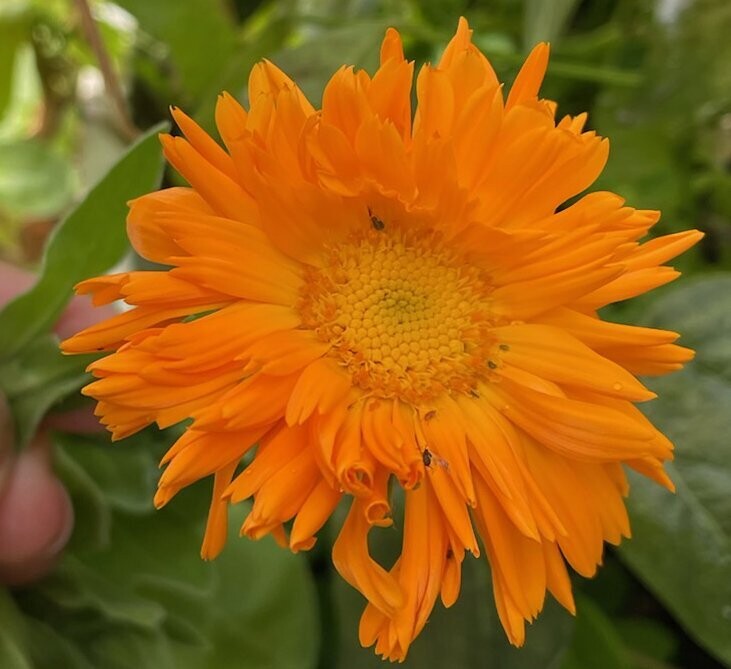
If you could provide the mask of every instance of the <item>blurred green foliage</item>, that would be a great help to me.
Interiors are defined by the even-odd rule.
[[[704,242],[677,262],[694,279],[613,311],[653,326],[681,329],[687,344],[698,349],[698,361],[681,374],[653,383],[660,396],[647,411],[679,446],[672,474],[679,488],[676,496],[635,477],[629,504],[636,538],[607,553],[605,568],[594,581],[576,581],[579,615],[576,621],[552,604],[529,630],[527,647],[517,652],[506,644],[491,601],[488,567],[483,560],[466,562],[462,597],[450,612],[437,608],[406,663],[407,667],[594,669],[711,669],[731,665],[731,451],[731,344],[731,3],[725,0],[125,0],[91,2],[95,20],[121,90],[125,122],[100,69],[98,54],[72,0],[1,0],[0,5],[0,256],[22,264],[37,265],[46,235],[53,228],[37,286],[0,312],[0,385],[11,400],[22,440],[50,407],[74,402],[87,360],[61,358],[49,329],[79,278],[108,269],[130,253],[124,238],[125,201],[160,184],[161,157],[152,126],[168,120],[168,104],[180,105],[212,131],[215,97],[224,88],[245,101],[248,72],[255,61],[267,56],[290,73],[316,104],[329,75],[344,62],[373,69],[384,28],[392,24],[401,30],[408,54],[419,63],[437,59],[461,15],[469,17],[477,41],[504,80],[510,83],[527,50],[538,40],[551,40],[553,54],[543,95],[559,101],[561,114],[589,110],[591,126],[612,140],[612,156],[597,186],[621,193],[633,206],[663,209],[662,233],[698,226],[708,234]],[[106,438],[71,439],[58,434],[58,468],[73,496],[78,522],[68,555],[58,570],[41,584],[11,593],[0,590],[0,666],[4,669],[255,668],[361,668],[381,666],[370,651],[359,648],[356,629],[363,599],[333,574],[325,535],[309,558],[289,555],[269,542],[232,541],[215,563],[201,563],[197,554],[208,490],[198,485],[160,513],[151,508],[157,460],[174,435],[147,431],[112,448]],[[374,549],[385,556],[394,550],[397,531],[377,532]]]

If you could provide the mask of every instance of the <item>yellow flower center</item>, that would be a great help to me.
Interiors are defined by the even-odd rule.
[[[432,399],[446,389],[467,393],[473,390],[478,378],[487,375],[488,350],[492,343],[489,333],[488,285],[481,270],[464,262],[444,248],[433,234],[409,237],[375,227],[367,233],[329,250],[326,266],[310,272],[299,307],[306,327],[316,330],[319,336],[333,345],[331,352],[352,374],[354,384],[376,396],[401,398],[412,403],[421,403]]]

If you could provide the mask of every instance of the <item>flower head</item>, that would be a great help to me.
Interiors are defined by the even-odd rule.
[[[250,77],[248,112],[226,93],[218,101],[216,120],[225,150],[178,109],[172,112],[185,137],[162,136],[165,155],[192,187],[162,190],[133,201],[128,220],[129,239],[141,256],[172,267],[167,271],[135,271],[83,281],[77,288],[100,304],[122,299],[132,308],[65,341],[65,352],[111,351],[90,366],[96,380],[83,391],[98,400],[98,414],[118,440],[154,422],[163,428],[190,418],[191,424],[166,455],[155,504],[164,505],[183,487],[213,474],[213,497],[201,554],[212,559],[226,542],[227,505],[252,497],[254,503],[241,531],[255,540],[270,533],[294,551],[310,549],[319,530],[344,497],[351,506],[332,553],[336,569],[369,600],[361,621],[360,641],[390,659],[403,659],[439,596],[446,607],[456,601],[465,552],[479,556],[478,534],[491,567],[497,610],[511,643],[522,644],[525,624],[540,612],[547,589],[569,610],[575,609],[565,562],[587,577],[596,572],[605,541],[616,544],[630,532],[623,500],[628,491],[623,464],[672,489],[661,463],[672,457],[672,447],[633,404],[655,397],[636,377],[678,370],[693,354],[674,344],[676,333],[604,322],[596,310],[667,283],[678,273],[663,264],[698,241],[695,230],[638,242],[659,219],[658,212],[633,210],[612,192],[589,193],[562,209],[558,207],[593,184],[607,160],[608,141],[583,130],[586,116],[555,118],[556,104],[536,97],[549,59],[547,44],[534,48],[506,98],[489,62],[471,43],[471,32],[463,19],[437,66],[423,66],[416,81],[418,107],[411,121],[412,63],[405,60],[398,32],[387,30],[376,75],[343,67],[331,78],[317,111],[288,77],[268,61],[256,65]],[[372,527],[391,524],[390,489],[399,486],[405,498],[402,553],[387,569],[370,557],[367,540]],[[242,457],[255,453],[242,470]]]

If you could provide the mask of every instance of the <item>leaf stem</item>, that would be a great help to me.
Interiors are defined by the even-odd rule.
[[[88,0],[75,0],[81,21],[81,26],[86,39],[95,55],[105,83],[105,87],[113,102],[119,116],[120,128],[126,139],[131,142],[140,135],[140,131],[133,122],[129,114],[120,82],[104,43],[98,27],[93,17]]]

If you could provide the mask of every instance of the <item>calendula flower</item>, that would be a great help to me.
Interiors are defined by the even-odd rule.
[[[661,463],[672,457],[672,445],[634,406],[655,396],[635,377],[678,370],[693,352],[674,344],[676,333],[605,322],[597,310],[671,281],[678,272],[661,265],[699,240],[696,230],[638,242],[658,220],[658,212],[631,209],[615,194],[595,191],[560,210],[560,206],[595,182],[607,159],[608,142],[585,128],[586,115],[555,120],[556,104],[537,97],[548,61],[548,45],[540,44],[529,56],[506,98],[489,62],[474,45],[463,19],[438,64],[423,66],[416,81],[417,110],[411,111],[413,63],[406,61],[398,32],[387,30],[376,75],[343,67],[329,80],[318,111],[287,76],[266,60],[250,76],[248,112],[226,93],[219,98],[215,117],[225,150],[177,108],[172,112],[185,137],[162,136],[165,156],[191,185],[152,193],[131,203],[127,232],[136,251],[170,270],[128,272],[83,281],[76,289],[100,304],[122,299],[132,308],[65,341],[65,352],[112,351],[89,367],[96,378],[83,392],[98,400],[98,414],[117,440],[156,422],[161,429],[187,419],[191,424],[167,453],[155,503],[162,507],[183,487],[213,474],[213,496],[201,555],[212,559],[225,544],[228,504],[254,498],[241,532],[254,540],[270,533],[294,551],[306,550],[343,498],[351,505],[332,552],[337,571],[369,600],[360,624],[360,641],[390,659],[403,659],[439,597],[447,608],[457,600],[464,553],[479,556],[478,534],[491,567],[497,611],[512,644],[524,643],[524,624],[540,613],[547,589],[568,610],[575,611],[566,563],[586,577],[595,573],[605,541],[615,544],[628,535],[626,465],[672,489]],[[391,493],[398,485],[404,494],[403,547],[396,564],[380,566],[368,552],[370,529],[391,524]]]

